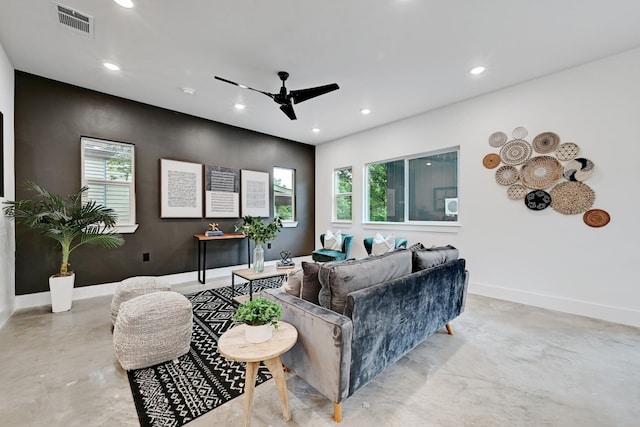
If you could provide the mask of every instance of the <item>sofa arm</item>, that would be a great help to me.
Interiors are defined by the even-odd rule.
[[[351,345],[353,330],[352,321],[347,317],[330,310],[289,294],[279,288],[264,290],[261,295],[282,305],[282,320],[295,326],[298,332],[298,340],[293,348],[281,356],[283,363],[292,370],[302,379],[326,397],[338,404],[349,395],[349,389],[351,354]]]

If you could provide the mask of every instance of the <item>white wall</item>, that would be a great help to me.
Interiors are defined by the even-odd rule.
[[[4,163],[3,167],[4,181],[4,198],[0,198],[0,208],[5,200],[15,200],[14,142],[14,70],[1,44],[0,46],[0,111],[4,114],[3,135]],[[7,219],[4,214],[0,212],[0,327],[4,324],[13,311],[15,296],[15,231],[14,224]]]
[[[542,78],[318,146],[316,153],[316,234],[331,227],[355,234],[353,256],[365,256],[362,240],[382,227],[366,228],[361,224],[362,208],[363,169],[364,163],[460,145],[460,228],[451,233],[424,231],[418,227],[404,228],[396,225],[392,230],[398,236],[407,237],[410,244],[420,241],[426,245],[452,244],[458,248],[470,271],[470,292],[636,326],[640,326],[640,280],[637,268],[640,233],[639,211],[640,157],[640,48]],[[525,208],[523,202],[508,200],[504,187],[495,182],[494,171],[483,167],[482,160],[486,154],[498,151],[487,143],[489,135],[497,130],[509,134],[517,126],[524,126],[529,130],[528,142],[541,132],[552,131],[560,135],[562,142],[573,141],[581,147],[581,155],[594,161],[598,171],[586,181],[596,192],[595,208],[605,209],[611,216],[611,222],[603,228],[592,228],[584,224],[581,215],[565,216],[551,209],[535,212]],[[331,223],[331,174],[335,167],[353,166],[354,175],[354,223],[349,226]]]

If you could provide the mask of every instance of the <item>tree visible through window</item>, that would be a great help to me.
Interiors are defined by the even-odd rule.
[[[286,168],[274,167],[273,172],[274,207],[275,215],[279,216],[282,221],[295,221],[295,170]]]
[[[80,140],[82,144],[82,186],[89,186],[89,191],[83,194],[86,199],[91,200],[113,209],[118,217],[117,226],[135,224],[135,192],[134,169],[134,145],[84,137]]]
[[[458,147],[436,153],[390,161],[370,164],[366,166],[367,180],[366,195],[367,201],[366,222],[409,222],[458,221]]]
[[[352,168],[348,167],[334,170],[334,220],[339,221],[352,221]]]

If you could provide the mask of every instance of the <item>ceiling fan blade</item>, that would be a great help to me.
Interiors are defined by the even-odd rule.
[[[312,88],[298,90],[294,90],[290,91],[289,97],[297,104],[307,100],[327,93],[335,90],[339,89],[338,84],[335,83],[326,85]]]
[[[244,89],[247,89],[261,93],[266,95],[273,99],[273,97],[276,95],[266,92],[246,86],[247,85],[237,83],[224,78],[217,76],[213,76],[215,77],[215,79],[234,85]]]
[[[284,104],[280,106],[280,110],[284,112],[291,120],[296,120],[297,118],[292,105],[290,104]]]

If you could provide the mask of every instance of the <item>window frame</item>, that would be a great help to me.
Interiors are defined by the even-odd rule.
[[[291,180],[292,184],[291,204],[292,214],[292,219],[288,219],[286,220],[281,218],[283,227],[297,227],[298,223],[297,218],[297,214],[296,203],[297,199],[296,194],[296,171],[294,168],[290,168],[281,166],[274,166],[272,170],[272,190],[274,193],[273,202],[273,206],[274,218],[277,214],[276,204],[275,185],[275,169],[279,169],[283,170],[290,171],[292,176]]]
[[[456,159],[457,163],[456,172],[456,188],[458,199],[460,196],[460,146],[454,146],[446,148],[399,157],[365,163],[363,167],[363,205],[362,220],[364,226],[385,228],[418,226],[420,230],[424,229],[424,226],[436,229],[448,228],[458,228],[462,225],[461,221],[460,210],[455,221],[438,221],[410,220],[409,215],[408,208],[410,204],[409,198],[410,194],[409,183],[410,173],[409,162],[419,158],[454,152],[457,153]],[[404,220],[396,222],[390,221],[370,221],[369,216],[369,165],[392,162],[400,160],[404,161],[404,186],[403,190],[404,194],[403,212]]]
[[[113,228],[113,231],[120,233],[133,233],[137,230],[138,226],[136,222],[136,208],[135,185],[136,176],[135,173],[135,145],[130,143],[121,142],[85,136],[81,136],[81,186],[100,185],[105,185],[127,187],[129,188],[129,221],[125,223],[118,222]],[[131,180],[128,182],[105,180],[89,179],[85,174],[86,149],[85,144],[92,142],[103,144],[108,144],[131,147]]]
[[[353,166],[345,166],[343,167],[334,168],[332,176],[332,192],[333,196],[332,221],[334,223],[340,223],[349,224],[353,223]],[[351,218],[347,220],[347,219],[337,219],[338,199],[340,197],[349,197],[351,200]],[[339,193],[338,190],[338,173],[344,170],[350,170],[352,179],[351,184],[351,192]]]

